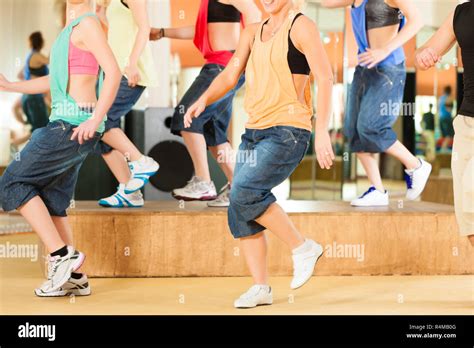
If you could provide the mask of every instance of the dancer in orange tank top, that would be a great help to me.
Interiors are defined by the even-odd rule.
[[[195,104],[191,106],[185,116],[185,125],[189,127],[195,118],[200,116],[207,106],[220,98],[235,86],[241,73],[246,70],[246,86],[245,107],[249,117],[239,150],[236,164],[228,214],[229,227],[234,237],[240,239],[246,260],[255,284],[233,304],[238,308],[248,308],[272,303],[272,292],[268,282],[266,259],[267,248],[264,230],[269,230],[278,236],[292,251],[294,266],[294,276],[290,286],[295,289],[305,284],[311,277],[316,263],[323,251],[321,245],[303,236],[295,227],[288,216],[278,204],[271,190],[288,178],[303,158],[310,143],[313,115],[309,74],[311,69],[317,79],[318,89],[315,148],[320,167],[328,169],[333,165],[334,156],[328,131],[333,74],[316,25],[310,19],[296,11],[292,0],[262,0],[262,4],[270,17],[264,22],[247,27],[242,35],[233,60],[215,80]]]

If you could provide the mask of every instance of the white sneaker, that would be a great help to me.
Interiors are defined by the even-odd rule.
[[[140,190],[129,194],[125,193],[125,185],[121,184],[117,189],[116,193],[109,197],[99,200],[98,204],[103,207],[122,208],[122,207],[127,208],[134,208],[143,207],[144,203],[143,196]]]
[[[51,291],[51,286],[46,282],[41,288],[35,289],[36,296],[41,297],[61,297],[70,295],[79,296],[87,296],[91,294],[91,289],[87,277],[84,273],[80,279],[75,279],[71,277],[66,283],[57,290]]]
[[[253,285],[248,291],[240,296],[234,303],[234,308],[253,308],[260,305],[270,305],[273,303],[273,299],[271,287],[268,287],[260,285]]]
[[[365,193],[358,198],[351,201],[352,206],[366,207],[375,206],[389,206],[389,196],[387,191],[383,193],[375,188],[376,187],[371,186]]]
[[[416,200],[420,196],[423,191],[425,187],[431,172],[432,168],[431,164],[419,158],[420,163],[420,167],[416,169],[410,170],[405,169],[405,178],[407,185],[407,189],[406,198],[409,200]]]
[[[293,273],[293,278],[290,285],[291,289],[296,289],[300,287],[306,283],[312,276],[316,263],[320,257],[323,253],[323,247],[319,244],[312,240],[307,239],[305,243],[309,243],[311,247],[307,252],[292,255],[294,272]]]
[[[218,196],[216,200],[211,201],[207,203],[208,207],[229,207],[230,203],[229,199],[230,195],[230,192],[231,188],[230,183],[227,183],[220,191]]]
[[[140,160],[129,163],[129,167],[131,171],[132,177],[130,181],[125,185],[125,193],[129,194],[137,191],[144,187],[149,181],[150,177],[156,174],[159,169],[159,165],[152,157],[143,156]]]
[[[188,183],[185,187],[173,190],[172,194],[174,198],[179,200],[190,201],[198,200],[203,201],[215,200],[217,196],[216,190],[213,181],[207,182],[202,180],[195,176],[188,182]]]
[[[45,292],[55,291],[59,289],[70,279],[72,272],[74,272],[81,267],[85,259],[85,255],[82,253],[76,250],[71,246],[67,246],[68,254],[62,257],[58,256],[53,257],[49,256],[48,271],[48,281],[44,283],[41,287]]]

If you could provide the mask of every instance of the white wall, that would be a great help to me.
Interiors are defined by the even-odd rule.
[[[165,107],[170,106],[170,80],[169,76],[170,66],[170,40],[161,40],[157,42],[151,43],[152,50],[155,62],[156,72],[158,79],[158,87],[154,88],[149,88],[140,101],[139,100],[138,106],[144,108],[148,106],[153,107]],[[150,23],[152,27],[170,27],[170,0],[149,0],[149,11]]]
[[[1,0],[0,13],[0,45],[1,49],[0,60],[0,73],[4,74],[8,79],[15,80],[18,72],[24,64],[24,61],[29,50],[28,45],[28,36],[33,32],[38,30],[42,31],[46,41],[45,53],[48,53],[52,43],[60,29],[59,23],[57,22],[53,6],[54,2],[51,0]],[[15,123],[12,119],[11,106],[13,102],[20,95],[0,93],[0,128],[6,128],[15,127]]]

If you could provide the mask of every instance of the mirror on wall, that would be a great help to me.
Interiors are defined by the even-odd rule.
[[[329,56],[336,79],[333,92],[330,132],[336,156],[335,164],[331,170],[323,170],[319,168],[313,150],[314,135],[307,154],[301,164],[287,181],[278,188],[279,198],[302,200],[350,200],[365,192],[370,185],[362,166],[354,154],[350,152],[349,146],[343,134],[343,127],[347,96],[357,64],[357,47],[351,26],[350,9],[331,9],[323,8],[319,0],[307,0],[304,13],[318,24],[326,52]],[[426,25],[420,33],[405,45],[407,71],[404,104],[409,105],[411,109],[398,118],[393,127],[398,137],[410,151],[427,159],[434,164],[434,173],[438,175],[449,168],[452,138],[442,136],[444,131],[449,133],[449,121],[440,121],[440,101],[445,87],[449,85],[453,91],[442,109],[448,109],[454,116],[458,104],[457,97],[458,75],[462,75],[462,65],[458,63],[456,48],[445,56],[441,64],[427,72],[416,71],[414,64],[415,50],[433,34],[456,4],[457,0],[430,1],[414,0],[415,4],[425,16]],[[190,42],[186,43],[179,41],[171,43],[172,54],[177,55],[180,51],[182,69],[177,79],[176,98],[182,95],[197,74],[203,63]],[[382,154],[376,156],[386,186],[393,198],[405,196],[406,188],[403,178],[403,167],[400,162],[390,156]],[[247,120],[244,105],[245,85],[237,94],[234,100],[234,110],[229,132],[229,137],[233,148],[237,148]],[[174,25],[193,25],[194,15],[189,15],[185,24],[181,19],[176,19]],[[313,96],[317,95],[317,84],[312,80]],[[196,12],[198,2],[193,5]]]
[[[433,164],[434,171],[432,175],[450,175],[450,164],[454,131],[452,123],[457,111],[458,77],[462,79],[462,76],[458,76],[458,71],[462,75],[462,63],[458,58],[458,47],[456,46],[444,55],[442,60],[435,68],[428,71],[417,71],[415,124],[416,128],[416,150],[417,154],[424,157]],[[437,28],[431,27],[424,27],[417,36],[417,45],[421,46],[434,34]]]
[[[332,104],[332,113],[329,126],[332,143],[336,157],[334,166],[329,170],[321,170],[317,162],[314,152],[314,134],[307,154],[300,165],[290,177],[290,198],[301,200],[340,200],[342,195],[343,155],[344,142],[342,131],[342,125],[345,101],[344,92],[344,41],[345,9],[327,9],[316,3],[308,3],[303,12],[318,24],[324,46],[332,66],[335,79]],[[317,85],[312,79],[313,96],[317,95]],[[314,103],[316,107],[316,98],[313,98]]]

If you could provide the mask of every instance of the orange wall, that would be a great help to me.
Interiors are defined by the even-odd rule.
[[[448,70],[441,69],[441,70],[434,69],[434,68],[427,71],[423,71],[417,70],[417,95],[434,95],[434,89],[436,78],[436,74],[438,79],[437,92],[438,97],[443,94],[443,90],[445,86],[450,85],[453,90],[455,96],[456,94],[457,86],[456,79],[457,81],[456,71],[456,67],[450,67],[450,69]]]
[[[194,25],[196,21],[196,17],[199,9],[200,1],[194,0],[170,0],[171,10],[171,27],[181,27]],[[192,67],[201,66],[204,64],[204,60],[201,54],[193,44],[192,40],[171,40],[171,52],[180,54],[181,63],[183,67]]]

